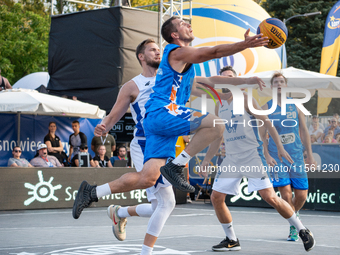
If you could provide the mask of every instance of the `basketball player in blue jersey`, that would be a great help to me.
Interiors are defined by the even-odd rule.
[[[202,82],[212,86],[216,84],[230,84],[234,85],[249,84],[257,84],[261,87],[265,86],[263,81],[257,77],[247,78],[230,78],[217,76],[208,78],[201,77],[194,80],[193,67],[191,63],[186,66],[183,61],[182,67],[189,70],[178,70],[178,62],[173,69],[169,64],[168,69],[159,69],[157,75],[162,77],[156,79],[156,83],[153,89],[153,102],[145,104],[145,109],[149,104],[149,116],[145,115],[142,125],[146,136],[146,142],[144,154],[144,165],[141,172],[130,172],[111,182],[97,187],[90,185],[85,181],[81,184],[73,206],[73,217],[77,219],[83,210],[104,195],[129,191],[136,189],[150,188],[151,192],[157,197],[157,206],[150,219],[141,254],[146,255],[151,254],[154,245],[167,219],[175,206],[175,199],[170,183],[160,175],[160,167],[166,164],[166,159],[175,155],[175,145],[177,136],[190,133],[190,126],[202,132],[210,132],[204,136],[208,138],[207,143],[223,132],[224,127],[213,128],[213,114],[203,116],[198,112],[183,107],[189,97],[191,91],[193,95],[199,96],[204,93],[198,87],[204,87],[196,82]],[[222,45],[211,48],[204,48],[196,49],[185,45],[193,39],[192,31],[190,25],[177,18],[172,18],[163,24],[164,31],[169,23],[175,28],[175,32],[171,32],[171,35],[179,45],[183,43],[182,47],[177,46],[169,51],[169,47],[173,47],[173,43],[166,48],[163,56],[166,56],[165,66],[173,52],[177,52],[183,48],[187,49],[191,52],[182,52],[183,56],[189,58],[197,56],[193,63],[209,59],[233,54],[249,47],[255,47],[268,44],[268,40],[257,35],[250,38],[248,30],[245,35],[245,41],[229,45]],[[162,86],[163,73],[166,77],[173,77],[163,91]],[[108,126],[104,123],[98,131],[108,131],[112,125]],[[179,176],[182,176],[182,165],[177,165],[180,170]],[[153,134],[153,128],[157,130],[158,134]],[[164,109],[166,109],[166,115],[161,115]],[[196,137],[194,144],[200,143]],[[149,121],[146,129],[146,117]],[[159,105],[159,109],[155,109],[155,105]],[[163,103],[166,96],[166,105]],[[185,185],[187,183],[183,175]],[[157,110],[161,111],[159,116]],[[188,190],[186,185],[184,190]],[[163,34],[169,33],[165,31]]]
[[[144,160],[147,164],[151,164],[157,169],[161,166],[161,174],[175,187],[186,192],[194,192],[194,187],[187,183],[186,179],[183,173],[184,167],[193,156],[209,145],[209,144],[222,135],[224,129],[222,126],[218,127],[213,127],[213,121],[216,116],[211,114],[203,115],[198,112],[184,106],[190,95],[191,94],[196,95],[191,89],[195,75],[193,63],[199,63],[220,57],[232,55],[247,48],[267,45],[268,42],[267,37],[261,37],[261,35],[249,36],[249,29],[245,34],[245,40],[232,44],[223,44],[212,47],[208,47],[194,48],[189,46],[194,38],[193,31],[191,25],[176,17],[172,17],[162,24],[162,36],[169,44],[165,47],[163,57],[157,73],[156,82],[155,86],[146,107],[146,116],[144,122],[144,126],[147,138],[146,151]],[[167,164],[163,166],[166,158],[174,158],[175,154],[170,150],[175,144],[178,136],[188,135],[195,132],[195,135],[182,153],[173,160],[168,160]],[[211,79],[211,84],[217,84],[217,79]]]
[[[308,182],[305,164],[315,166],[316,163],[313,157],[308,129],[305,122],[305,115],[293,104],[286,104],[286,115],[281,115],[281,87],[287,87],[287,79],[280,73],[275,73],[271,79],[271,88],[276,87],[278,90],[277,108],[273,113],[268,116],[279,133],[281,141],[285,149],[291,156],[294,162],[292,165],[284,159],[281,163],[277,158],[277,148],[271,136],[268,144],[266,139],[264,142],[264,154],[269,165],[275,166],[273,176],[273,186],[278,188],[283,199],[288,202],[294,211],[298,214],[298,212],[303,206],[306,200],[308,191]],[[295,227],[296,226],[291,225],[289,235],[287,239],[289,241],[298,241],[298,232]],[[261,108],[266,110],[272,108],[272,100],[271,100]],[[303,153],[303,145],[307,152],[306,162],[304,162]],[[285,127],[281,124],[284,119]],[[294,197],[292,197],[292,188],[294,192]],[[284,168],[291,170],[285,172]],[[265,136],[265,132],[261,135]]]
[[[202,171],[207,169],[210,161],[216,153],[223,139],[224,139],[226,150],[226,155],[215,178],[211,200],[218,218],[226,234],[226,238],[217,245],[211,247],[215,251],[231,251],[240,250],[241,247],[233,228],[232,216],[225,202],[226,195],[237,195],[239,191],[239,186],[243,177],[248,177],[248,192],[258,191],[261,196],[265,201],[276,209],[285,219],[299,230],[304,242],[304,246],[307,251],[311,250],[315,244],[313,236],[311,232],[303,226],[301,222],[287,202],[277,196],[270,181],[266,172],[267,165],[263,153],[262,142],[259,129],[266,127],[277,145],[277,158],[281,161],[285,158],[288,162],[293,163],[292,159],[283,146],[276,130],[271,124],[267,116],[251,114],[248,107],[248,101],[247,94],[244,93],[244,101],[245,115],[233,115],[233,98],[232,93],[228,92],[227,100],[223,100],[222,105],[218,103],[215,109],[215,114],[225,121],[226,128],[222,136],[211,144],[201,165]],[[220,72],[222,76],[235,77],[237,73],[230,67],[223,67]],[[255,109],[261,109],[253,98],[253,105]],[[228,166],[231,166],[234,170],[228,172]],[[206,170],[204,174],[206,176]]]

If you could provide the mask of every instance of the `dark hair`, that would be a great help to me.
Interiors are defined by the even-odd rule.
[[[225,66],[219,70],[219,74],[221,75],[224,71],[228,71],[228,70],[232,71],[235,77],[237,77],[237,73],[236,72],[233,68],[232,66]]]
[[[22,149],[20,147],[20,146],[14,146],[13,150],[12,151],[13,153],[16,148]]]
[[[125,148],[126,152],[127,150],[127,149],[125,145],[120,145],[118,148],[118,153],[121,148]]]
[[[273,85],[273,80],[278,77],[283,77],[285,81],[286,85],[287,83],[287,79],[283,74],[279,72],[275,72],[272,77],[270,81],[271,85]]]
[[[50,131],[49,129],[48,135],[50,140],[53,141],[54,141],[55,137],[54,139],[50,133]],[[55,124],[56,126],[56,122],[53,122],[53,121],[49,123],[49,127],[51,124]]]
[[[78,120],[74,120],[72,123],[72,124],[76,124],[76,122],[79,126],[79,121]]]
[[[140,53],[144,54],[146,45],[150,43],[155,43],[155,40],[151,38],[149,38],[143,41],[137,46],[136,51],[136,55],[137,59],[141,65],[141,62],[138,56]]]
[[[173,39],[171,35],[173,32],[177,32],[177,28],[175,26],[172,22],[173,20],[178,19],[179,19],[179,17],[173,16],[163,23],[161,30],[161,32],[163,39],[169,43],[172,43]]]

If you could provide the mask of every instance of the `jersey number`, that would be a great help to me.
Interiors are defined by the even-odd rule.
[[[294,118],[294,120],[297,116],[296,117],[296,112],[295,111],[293,112],[287,112],[287,118]]]

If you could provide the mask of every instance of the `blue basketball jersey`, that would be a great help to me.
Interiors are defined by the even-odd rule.
[[[155,84],[153,88],[153,93],[151,93],[149,101],[145,104],[146,113],[154,111],[165,107],[168,112],[172,114],[172,112],[177,114],[177,110],[179,105],[185,105],[188,100],[190,96],[192,83],[195,76],[194,67],[192,64],[190,68],[183,73],[179,73],[172,69],[169,63],[168,58],[171,51],[176,49],[180,47],[180,46],[173,44],[169,44],[165,47],[161,63],[157,72],[156,80]]]
[[[281,108],[278,104],[276,110],[271,114],[267,116],[272,122],[281,138],[281,141],[286,151],[291,154],[302,152],[303,146],[299,134],[299,123],[298,110],[294,104],[286,104],[286,115],[281,115]],[[277,148],[275,143],[271,137],[269,139],[268,149],[271,154],[277,154]],[[272,99],[267,103],[269,110],[272,106]]]

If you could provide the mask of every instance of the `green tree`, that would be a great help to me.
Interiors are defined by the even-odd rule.
[[[269,0],[261,2],[261,6],[272,16],[281,20],[286,19],[295,15],[320,11],[323,14],[314,16],[293,18],[286,23],[288,30],[288,37],[286,42],[287,58],[287,65],[302,69],[319,72],[320,68],[321,54],[325,23],[328,14],[330,10],[337,1],[299,0]],[[340,75],[340,70],[338,70],[338,75]]]
[[[295,15],[320,11],[323,14],[314,16],[293,18],[286,23],[288,30],[288,37],[286,42],[287,60],[287,66],[293,66],[297,68],[318,72],[320,71],[321,54],[323,42],[324,31],[326,19],[330,10],[337,1],[297,0],[269,0],[261,2],[261,6],[272,16],[281,20],[286,19]],[[328,108],[328,111],[321,115],[331,115],[336,112],[340,113],[340,99],[336,98],[333,98]],[[316,114],[317,100],[317,95],[314,95],[308,103],[305,104],[306,108],[310,110],[312,114]],[[340,69],[338,68],[337,76],[340,76]]]
[[[0,66],[2,70],[2,74],[13,84],[22,77],[33,72],[35,72],[47,70],[48,62],[48,37],[50,25],[50,19],[48,15],[35,13],[27,10],[23,4],[16,3],[14,4],[0,5],[0,59]]]

